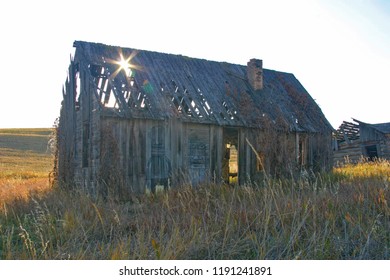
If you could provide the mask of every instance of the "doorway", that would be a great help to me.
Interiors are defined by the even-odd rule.
[[[170,160],[166,157],[165,148],[165,129],[163,125],[157,125],[152,127],[150,137],[151,141],[150,145],[151,151],[151,155],[147,163],[147,178],[150,185],[150,189],[153,193],[157,190],[167,189],[169,187],[169,183],[171,171],[171,165]]]
[[[377,146],[375,145],[370,145],[365,147],[366,151],[366,155],[370,161],[374,161],[377,157],[378,158]]]
[[[222,177],[225,183],[232,185],[238,184],[238,179],[239,171],[238,164],[239,156],[238,149],[239,151],[238,144],[238,130],[233,128],[224,128],[223,134],[223,138],[224,154],[222,165]]]

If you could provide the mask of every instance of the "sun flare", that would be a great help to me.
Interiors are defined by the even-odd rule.
[[[123,70],[126,75],[127,78],[131,78],[134,74],[134,70],[141,70],[142,72],[142,67],[139,66],[130,62],[138,53],[137,51],[134,51],[127,57],[126,58],[120,50],[119,54],[119,58],[116,60],[108,59],[107,61],[110,63],[115,64],[119,66],[115,71],[115,72],[111,74],[110,78],[112,79],[114,78]]]
[[[124,58],[122,54],[120,54],[120,60],[115,63],[120,66],[120,70],[124,70],[124,73],[125,71],[127,77],[130,77],[132,73],[131,67],[133,66],[130,64],[131,56],[130,56],[126,59]]]

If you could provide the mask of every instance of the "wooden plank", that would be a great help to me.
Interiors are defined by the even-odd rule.
[[[212,180],[215,182],[217,178],[215,177],[216,173],[216,164],[217,154],[217,150],[216,134],[215,127],[214,125],[210,125],[209,130],[210,130],[209,134],[210,152],[210,171]]]
[[[247,138],[251,143],[254,142],[252,139],[253,130],[243,129],[241,129],[241,133],[244,134],[243,137],[243,142],[240,144],[244,146],[243,148],[244,152],[245,153],[241,156],[244,157],[245,164],[245,168],[244,172],[245,176],[245,182],[247,178],[247,176],[252,177],[254,174],[254,167],[256,167],[256,162],[254,162],[254,153],[251,149],[246,140]]]
[[[246,160],[247,162],[246,153],[246,140],[245,142],[246,135],[245,131],[242,129],[238,129],[238,150],[237,148],[238,154],[238,181],[240,185],[246,184],[245,183],[246,179]]]
[[[223,128],[219,126],[216,126],[216,136],[217,150],[216,169],[216,176],[219,182],[222,177],[222,162],[224,154],[223,133]]]

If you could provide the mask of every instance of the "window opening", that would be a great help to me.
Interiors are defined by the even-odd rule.
[[[365,147],[366,153],[367,158],[371,161],[373,161],[377,158],[378,158],[377,146],[375,145],[370,145]]]
[[[81,88],[80,90],[81,85],[80,78],[80,74],[78,70],[75,75],[75,106],[76,110],[79,110],[80,106],[80,98]]]

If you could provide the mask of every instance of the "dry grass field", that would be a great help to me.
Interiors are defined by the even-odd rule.
[[[0,130],[0,259],[390,259],[390,165],[389,161],[368,162],[336,168],[330,173],[304,175],[297,179],[271,179],[241,187],[206,185],[196,188],[188,186],[152,195],[133,195],[123,202],[113,198],[104,199],[93,199],[82,193],[69,193],[55,187],[49,188],[48,176],[53,159],[44,146],[50,132],[39,130],[19,133],[12,131],[5,132]]]
[[[52,168],[52,156],[48,150],[48,142],[52,129],[0,129],[0,201],[2,202],[16,198],[23,198],[27,199],[30,191],[36,191],[41,192],[49,187],[48,176]]]

